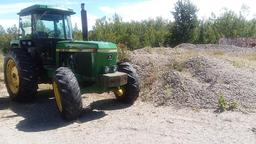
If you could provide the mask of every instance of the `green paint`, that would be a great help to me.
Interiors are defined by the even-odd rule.
[[[75,65],[73,69],[72,66],[70,66],[74,72],[87,78],[95,79],[100,75],[104,73],[104,68],[107,66],[112,68],[115,64],[116,66],[117,58],[117,48],[116,44],[108,42],[85,41],[62,41],[57,43],[56,54],[56,59],[57,67],[61,66],[60,57],[62,55],[67,55],[68,58],[72,57],[74,60]]]
[[[106,42],[90,41],[73,41],[69,40],[71,41],[62,41],[58,42],[56,48],[59,49],[117,49],[117,48],[116,44],[110,42]]]

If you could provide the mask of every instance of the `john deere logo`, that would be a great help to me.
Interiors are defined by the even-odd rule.
[[[112,60],[112,55],[108,55],[107,59],[110,60]]]

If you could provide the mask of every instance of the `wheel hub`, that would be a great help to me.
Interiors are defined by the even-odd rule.
[[[17,94],[19,89],[20,82],[19,79],[19,75],[18,70],[16,66],[16,64],[13,59],[9,59],[7,63],[6,73],[7,83],[8,86],[12,93]]]
[[[57,83],[54,81],[53,84],[54,95],[55,97],[57,106],[60,112],[62,112],[62,106],[61,97],[58,87]]]
[[[124,95],[125,89],[122,87],[118,88],[117,87],[114,91],[114,92],[118,97],[122,97]]]

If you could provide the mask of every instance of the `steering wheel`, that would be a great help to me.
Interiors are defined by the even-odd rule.
[[[46,34],[48,34],[48,37],[55,37],[56,36],[55,31],[56,30],[51,30],[53,31],[50,31]]]

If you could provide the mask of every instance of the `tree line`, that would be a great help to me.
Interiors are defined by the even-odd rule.
[[[103,17],[97,20],[95,26],[89,32],[89,40],[108,41],[123,45],[132,50],[145,47],[150,47],[175,46],[181,43],[199,43],[203,44],[210,43],[217,43],[219,39],[225,37],[229,38],[244,37],[256,37],[256,19],[254,18],[249,20],[245,17],[248,15],[247,7],[243,6],[238,14],[231,10],[225,9],[223,13],[218,16],[212,14],[208,19],[198,19],[197,13],[198,9],[195,5],[188,0],[178,0],[175,4],[174,9],[170,11],[174,18],[174,21],[160,17],[154,19],[150,19],[139,21],[124,22],[118,14],[114,14],[112,18]],[[9,46],[9,41],[17,37],[18,28],[15,26],[5,29],[0,24],[0,47],[5,48]],[[81,29],[80,31],[75,24],[73,33],[74,39],[81,40],[82,36]]]
[[[217,17],[213,12],[210,17],[206,19],[198,19],[197,14],[198,10],[196,6],[188,0],[179,0],[175,3],[174,10],[170,11],[174,17],[174,21],[170,21],[170,20],[159,17],[155,19],[150,19],[139,22],[135,21],[127,22],[122,21],[122,19],[117,13],[111,18],[108,19],[105,17],[97,20],[96,24],[93,28],[89,33],[89,39],[94,40],[110,41],[116,43],[120,43],[124,44],[129,48],[133,50],[134,49],[146,47],[175,46],[181,43],[192,43],[197,44],[218,43],[219,39],[224,37],[228,38],[247,37],[256,37],[256,19],[254,18],[249,20],[247,19],[248,11],[248,7],[242,6],[239,13],[235,13],[234,11],[226,9]],[[81,40],[81,37],[76,37]]]

